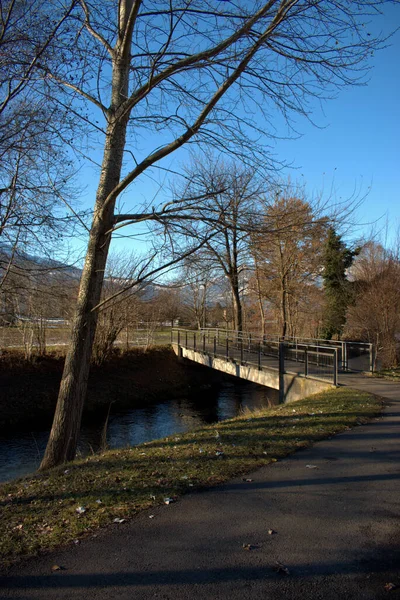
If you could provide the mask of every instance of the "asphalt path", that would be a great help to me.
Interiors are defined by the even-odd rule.
[[[221,600],[268,599],[361,599],[400,598],[400,446],[400,386],[389,382],[351,376],[343,380],[352,386],[367,389],[389,399],[382,417],[352,429],[251,474],[246,482],[241,478],[210,490],[185,496],[174,504],[161,506],[142,513],[128,523],[117,524],[80,543],[21,563],[13,567],[0,580],[1,599],[86,599],[184,600],[196,598]],[[398,588],[387,592],[386,584],[396,584]],[[52,572],[52,565],[62,566],[62,570]]]

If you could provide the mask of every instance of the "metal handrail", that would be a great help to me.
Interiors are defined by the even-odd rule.
[[[171,342],[174,342],[174,334],[175,332],[178,344],[196,352],[202,352],[209,355],[235,361],[241,364],[252,364],[260,370],[264,368],[273,369],[278,369],[282,372],[294,372],[285,369],[285,361],[299,364],[304,363],[304,373],[299,373],[307,377],[326,380],[325,374],[333,384],[337,386],[338,358],[338,349],[327,346],[308,345],[297,342],[266,340],[264,336],[249,336],[241,332],[227,331],[223,336],[221,330],[214,329],[190,330],[175,328],[171,330]],[[263,365],[264,357],[278,361],[276,365]],[[284,358],[285,350],[295,354],[289,359]],[[317,367],[317,375],[310,373],[310,366]],[[255,361],[249,360],[249,355],[254,355]],[[328,357],[330,364],[325,364]],[[219,348],[224,350],[218,353]],[[329,373],[325,372],[328,367]]]

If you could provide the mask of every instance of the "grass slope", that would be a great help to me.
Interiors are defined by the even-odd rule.
[[[72,543],[117,519],[128,519],[140,511],[162,503],[166,497],[178,498],[182,493],[214,485],[266,465],[326,437],[367,420],[379,412],[381,405],[375,396],[346,388],[340,388],[315,395],[295,403],[248,414],[186,433],[146,443],[137,447],[110,451],[71,463],[43,474],[29,477],[0,486],[0,552],[6,564],[24,556],[65,544]],[[81,506],[81,515],[77,510]]]

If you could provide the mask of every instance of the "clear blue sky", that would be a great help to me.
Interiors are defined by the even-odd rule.
[[[400,223],[400,30],[390,40],[390,46],[376,53],[371,60],[372,69],[365,86],[348,88],[341,91],[339,97],[324,103],[324,114],[317,106],[313,117],[322,130],[304,122],[299,124],[303,136],[298,140],[278,142],[277,150],[281,156],[294,163],[298,167],[291,175],[300,181],[304,180],[308,193],[317,193],[323,190],[328,194],[332,186],[337,194],[337,198],[348,199],[356,189],[360,196],[369,193],[357,212],[357,221],[365,223],[384,217],[376,227],[384,227],[386,215],[393,231]],[[382,24],[387,32],[400,25],[400,7],[392,7],[387,13]],[[366,225],[363,229],[367,234],[370,228]]]
[[[366,197],[355,216],[356,222],[366,224],[352,231],[352,237],[356,238],[363,234],[367,235],[371,228],[368,224],[380,219],[375,229],[384,228],[387,219],[393,233],[400,223],[400,31],[397,31],[389,42],[389,46],[375,54],[371,59],[371,71],[365,85],[342,90],[337,97],[324,103],[322,110],[316,100],[312,117],[319,127],[315,127],[305,120],[297,120],[297,126],[302,135],[297,139],[278,141],[276,145],[277,158],[292,163],[294,168],[287,171],[293,181],[304,182],[306,191],[310,196],[322,193],[327,197],[333,192],[334,200],[345,200],[357,195]],[[388,8],[385,17],[375,23],[375,31],[387,33],[400,25],[400,6]],[[127,194],[124,209],[129,209],[129,198],[134,194],[139,200],[150,199],[157,187],[149,180],[144,180]],[[85,172],[84,180],[87,186],[85,204],[92,205],[97,178],[91,170]],[[115,248],[132,248],[132,242],[120,240],[112,243]]]

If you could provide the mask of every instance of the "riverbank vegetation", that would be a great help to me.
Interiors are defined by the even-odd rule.
[[[382,369],[373,373],[372,372],[372,376],[378,378],[382,378],[398,382],[400,381],[400,367],[396,367],[398,368],[394,368]]]
[[[113,408],[128,408],[150,403],[162,397],[166,399],[190,393],[194,389],[200,389],[217,383],[218,373],[195,364],[184,364],[178,361],[170,346],[159,346],[146,349],[114,350],[104,363],[99,366],[93,365],[90,373],[87,400],[84,411],[84,419],[101,421],[105,419],[111,402]],[[50,426],[53,417],[65,356],[63,352],[50,352],[43,356],[36,356],[34,360],[27,360],[22,352],[6,351],[0,356],[0,389],[5,392],[0,394],[0,429],[32,427],[33,422],[43,427]]]
[[[168,498],[177,502],[182,494],[216,485],[236,476],[241,476],[274,462],[319,440],[364,422],[380,412],[381,404],[379,399],[369,394],[345,388],[341,388],[311,396],[298,402],[252,413],[189,432],[150,442],[135,447],[105,452],[0,486],[0,551],[5,565],[20,558],[62,545],[80,543],[81,539],[93,535],[100,526],[123,527],[125,522],[140,511],[168,503]]]

